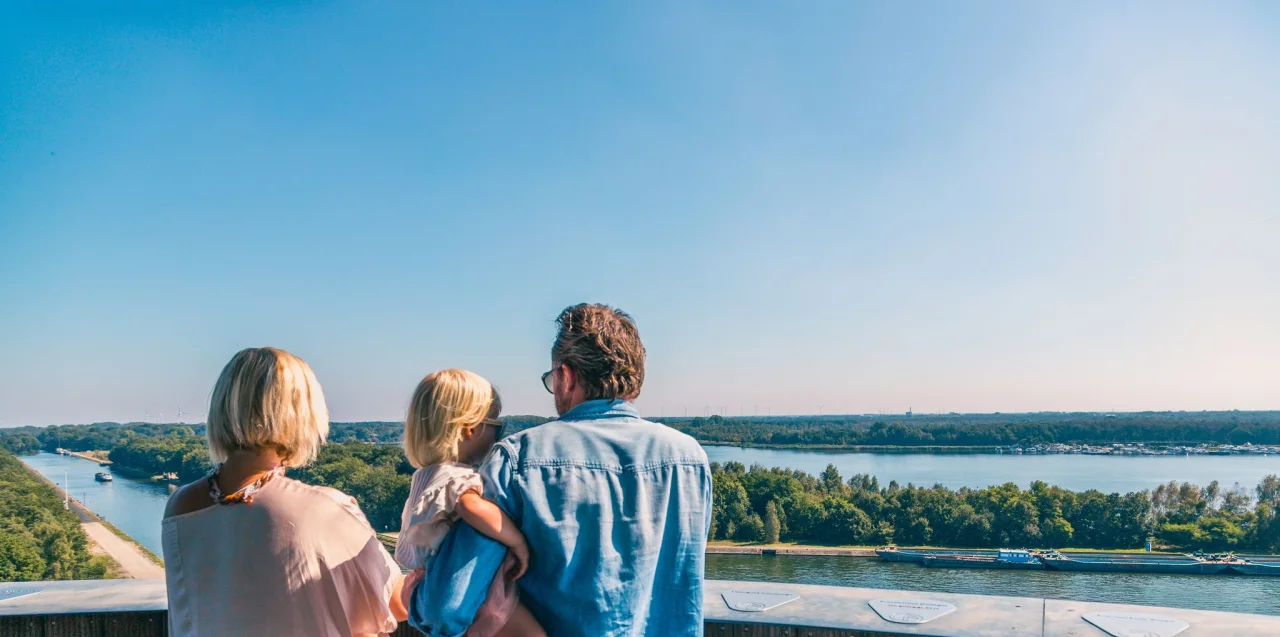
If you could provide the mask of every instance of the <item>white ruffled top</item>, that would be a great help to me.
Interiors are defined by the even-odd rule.
[[[402,524],[395,551],[395,559],[403,567],[409,569],[425,568],[427,561],[435,554],[452,524],[458,519],[455,508],[460,497],[469,490],[483,496],[482,479],[472,466],[458,463],[447,463],[420,468],[413,475],[410,492],[402,513]]]

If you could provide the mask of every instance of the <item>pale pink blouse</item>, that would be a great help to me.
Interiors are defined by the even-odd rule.
[[[388,604],[401,571],[379,541],[354,499],[335,489],[311,486],[282,476],[268,482],[250,503],[214,506],[162,520],[162,536],[169,606],[169,635],[176,637],[216,635],[304,635],[322,637],[345,637],[362,633],[390,633],[398,626]]]

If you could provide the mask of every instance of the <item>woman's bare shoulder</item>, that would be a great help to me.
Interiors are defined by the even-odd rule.
[[[208,491],[208,482],[206,478],[202,478],[196,481],[182,486],[171,495],[167,503],[164,515],[165,518],[186,514],[201,510],[214,505]]]

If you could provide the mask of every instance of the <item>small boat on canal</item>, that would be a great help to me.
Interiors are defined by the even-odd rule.
[[[99,482],[110,482],[114,480],[112,474],[104,472],[100,472],[95,474],[95,480]]]
[[[1032,551],[1020,549],[999,549],[996,555],[958,555],[942,556],[928,555],[923,558],[922,565],[928,568],[972,568],[1018,570],[1044,570],[1045,566]]]

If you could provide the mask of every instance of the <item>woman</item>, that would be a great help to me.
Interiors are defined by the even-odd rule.
[[[169,607],[169,634],[175,636],[226,635],[305,635],[341,637],[390,633],[408,615],[400,601],[401,571],[381,544],[353,498],[333,489],[307,485],[283,476],[285,469],[313,462],[328,432],[328,414],[320,386],[305,361],[279,349],[259,348],[242,350],[225,366],[214,388],[207,420],[208,445],[214,467],[207,477],[182,487],[170,498],[161,528]]]

